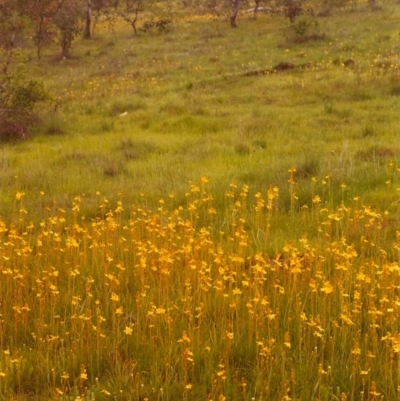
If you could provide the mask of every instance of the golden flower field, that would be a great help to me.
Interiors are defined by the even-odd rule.
[[[49,206],[46,218],[36,225],[32,223],[24,206],[24,192],[16,193],[14,208],[16,216],[14,223],[0,225],[0,290],[1,320],[0,391],[2,399],[27,400],[259,400],[392,400],[400,398],[400,282],[398,213],[378,212],[357,198],[333,208],[323,194],[315,194],[308,204],[298,205],[293,168],[288,174],[288,186],[292,195],[292,208],[301,210],[293,218],[300,219],[305,232],[296,240],[285,243],[280,253],[269,254],[266,250],[283,220],[279,206],[280,188],[273,187],[250,198],[247,186],[239,187],[233,182],[225,193],[225,210],[222,214],[215,208],[207,177],[190,184],[184,204],[177,204],[173,195],[159,201],[158,209],[152,210],[138,206],[125,210],[121,201],[112,204],[98,193],[98,217],[88,219],[80,210],[84,200],[77,196],[69,210]]]

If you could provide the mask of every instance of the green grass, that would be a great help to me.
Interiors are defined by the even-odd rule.
[[[337,184],[346,183],[349,195],[360,194],[373,200],[375,193],[382,207],[389,207],[393,197],[386,195],[387,163],[393,162],[396,167],[399,161],[400,53],[398,24],[399,8],[395,2],[386,2],[380,10],[372,12],[361,3],[355,11],[336,11],[330,18],[319,18],[319,32],[325,36],[323,40],[298,43],[282,15],[264,15],[255,20],[241,16],[238,30],[230,29],[226,22],[217,20],[190,21],[191,17],[177,18],[169,34],[139,32],[137,38],[122,22],[117,24],[114,33],[98,26],[93,41],[75,41],[71,59],[56,60],[57,47],[47,49],[41,63],[31,70],[43,79],[61,105],[57,113],[49,113],[38,133],[24,143],[2,144],[0,180],[3,184],[0,199],[1,215],[7,220],[12,218],[14,192],[26,191],[26,205],[38,221],[44,215],[36,205],[39,191],[44,205],[70,205],[76,194],[95,200],[97,191],[115,200],[119,192],[129,204],[139,202],[143,193],[151,206],[172,192],[182,197],[188,183],[204,175],[209,176],[221,199],[232,181],[249,185],[252,193],[286,181],[289,167],[300,168],[298,188],[313,175],[319,183],[328,173]],[[243,76],[250,71],[270,70],[282,61],[308,67],[258,76]],[[351,58],[356,64],[347,67],[342,64]],[[381,148],[391,150],[381,153],[368,150]]]

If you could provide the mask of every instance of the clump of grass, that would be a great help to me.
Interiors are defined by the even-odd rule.
[[[87,160],[88,158],[89,157],[85,154],[79,151],[74,150],[71,152],[69,152],[63,155],[63,160],[67,161],[68,162],[72,161],[72,162],[76,161]]]
[[[368,124],[362,129],[362,136],[363,138],[367,138],[372,137],[376,135],[376,131],[375,129],[372,125]]]
[[[253,142],[253,146],[256,148],[263,149],[263,150],[267,149],[268,145],[267,141],[265,139],[261,138],[257,139],[256,138]]]
[[[114,177],[122,173],[123,171],[120,164],[114,161],[110,160],[106,162],[105,162],[103,166],[103,172],[106,177]]]
[[[331,114],[336,116],[341,119],[346,119],[350,117],[353,112],[350,108],[346,106],[344,107],[339,104],[335,103],[332,99],[328,99],[324,101],[324,110],[327,114]]]
[[[396,96],[400,96],[400,74],[398,73],[396,73],[391,76],[389,84],[389,90],[390,94]]]
[[[298,44],[302,44],[317,41],[321,41],[326,40],[326,36],[325,34],[315,33],[311,33],[313,34],[303,35],[298,35],[294,36],[290,39],[293,43]]]
[[[123,153],[125,158],[128,160],[134,160],[138,159],[143,158],[151,154],[159,153],[160,149],[157,145],[147,140],[141,140],[128,138],[126,139],[122,139],[119,144],[117,150]]]
[[[394,147],[373,146],[359,151],[355,154],[355,158],[364,161],[382,159],[388,159],[386,158],[392,159],[400,155],[400,150]]]
[[[294,175],[297,179],[301,178],[305,178],[310,179],[310,178],[318,176],[321,167],[320,158],[316,156],[312,156],[308,155],[305,161],[295,167],[296,171]]]
[[[111,120],[107,119],[102,119],[99,126],[99,130],[102,134],[103,133],[113,132],[115,128],[115,122]]]
[[[146,103],[141,99],[121,99],[117,100],[114,100],[109,107],[109,115],[113,117],[138,110],[145,109],[146,107]]]
[[[236,153],[240,155],[249,155],[251,152],[251,148],[247,143],[243,142],[238,142],[240,143],[236,144],[234,148]]]
[[[67,132],[67,130],[65,122],[58,117],[51,117],[45,119],[43,124],[40,127],[40,131],[44,133],[45,135],[54,136],[65,135]]]

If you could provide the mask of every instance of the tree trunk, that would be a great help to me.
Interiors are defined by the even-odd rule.
[[[90,39],[91,37],[91,29],[92,13],[91,0],[86,0],[86,22],[84,34],[84,39]]]
[[[230,21],[231,27],[237,28],[236,19],[239,9],[240,5],[240,0],[234,0],[232,13],[230,17]]]
[[[253,18],[256,19],[257,19],[258,10],[259,8],[260,0],[255,0],[255,5]]]
[[[6,76],[7,75],[9,67],[13,58],[14,46],[15,42],[16,32],[14,31],[11,36],[11,39],[9,44],[8,53],[7,59],[3,68],[3,72]]]
[[[37,28],[36,32],[37,38],[37,56],[39,62],[41,58],[42,41],[43,37],[43,31],[44,19],[43,15],[40,15],[40,21]]]
[[[67,46],[65,45],[63,45],[62,48],[61,58],[64,59],[70,58],[69,57],[69,51]]]
[[[17,30],[17,28],[16,15],[15,14],[12,23],[12,30],[9,43],[7,45],[7,49],[8,53],[6,61],[3,67],[3,72],[6,76],[8,74],[8,70],[11,63],[13,59],[14,49]]]
[[[70,55],[69,50],[71,46],[72,42],[64,35],[64,36],[61,41],[61,48],[62,50],[61,55],[62,59],[70,58],[69,57]]]

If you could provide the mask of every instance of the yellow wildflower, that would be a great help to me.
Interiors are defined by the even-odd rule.
[[[132,331],[132,327],[128,326],[126,328],[125,326],[124,333],[127,335],[132,335],[133,329]]]

